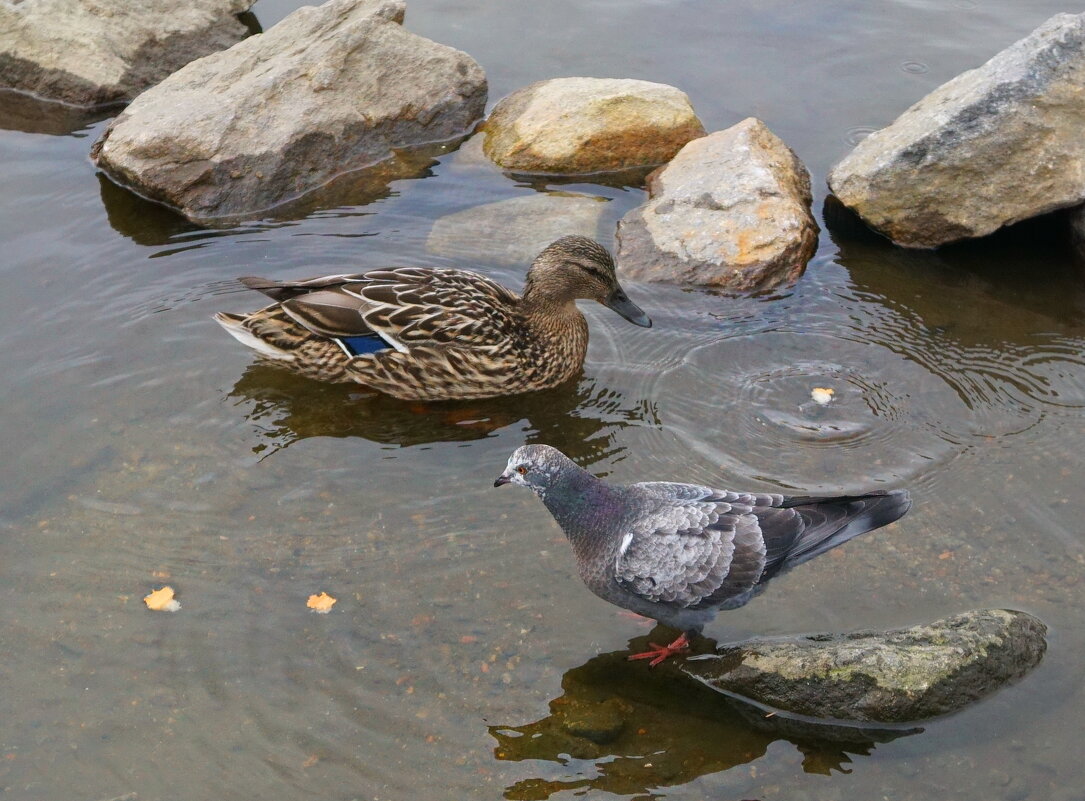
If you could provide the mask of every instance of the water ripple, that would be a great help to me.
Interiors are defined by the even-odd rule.
[[[929,67],[922,62],[909,60],[904,62],[900,65],[900,69],[905,72],[911,74],[924,74],[929,71]]]
[[[867,294],[844,290],[824,294],[809,284],[796,297],[779,300],[728,299],[723,303],[706,294],[656,292],[651,312],[659,323],[657,333],[623,342],[623,350],[606,353],[610,375],[621,375],[632,396],[653,399],[661,411],[662,427],[641,432],[660,476],[728,482],[737,487],[757,482],[806,490],[856,489],[874,484],[924,486],[939,482],[949,465],[977,446],[1029,432],[1049,414],[1080,414],[1085,398],[1085,341],[1073,337],[1037,335],[1023,342],[962,341],[946,328],[930,326],[907,306]],[[810,397],[816,386],[833,390],[832,400],[823,406]],[[708,464],[689,465],[694,453]]]
[[[860,142],[878,129],[872,126],[864,126],[863,125],[850,127],[845,131],[844,140],[848,145],[857,146]]]

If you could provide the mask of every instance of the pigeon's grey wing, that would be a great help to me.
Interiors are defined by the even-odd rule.
[[[630,486],[641,495],[654,498],[681,501],[710,501],[721,502],[742,507],[775,507],[787,502],[787,497],[779,494],[730,491],[701,485],[673,482],[641,482]]]
[[[654,483],[633,485],[642,490],[643,510],[624,534],[615,561],[615,579],[624,589],[652,602],[683,608],[703,608],[722,605],[747,595],[757,583],[765,567],[765,547],[757,518],[752,512],[752,496],[693,485]]]

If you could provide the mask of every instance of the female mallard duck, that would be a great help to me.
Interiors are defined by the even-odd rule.
[[[628,298],[616,278],[614,262],[606,249],[586,237],[566,236],[545,247],[529,268],[522,296],[474,272],[413,267],[374,270],[363,274],[335,275],[294,282],[278,282],[257,278],[240,278],[246,286],[261,291],[277,302],[249,315],[218,313],[214,318],[238,340],[257,351],[260,356],[309,377],[329,381],[354,381],[403,400],[475,399],[520,393],[552,387],[572,378],[582,367],[588,340],[587,322],[574,303],[578,299],[596,300],[638,326],[651,327],[651,320]]]

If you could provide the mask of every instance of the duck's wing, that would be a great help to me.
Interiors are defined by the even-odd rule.
[[[247,287],[257,290],[276,301],[269,309],[279,307],[293,320],[310,332],[323,337],[342,338],[373,335],[374,331],[366,324],[362,316],[362,305],[356,296],[343,290],[345,286],[365,279],[364,274],[338,274],[296,281],[277,281],[256,277],[243,277],[238,280]]]
[[[400,351],[406,352],[416,345],[454,345],[464,348],[498,345],[513,332],[516,323],[512,308],[518,299],[516,295],[488,278],[469,271],[419,268],[377,269],[363,274],[330,275],[299,281],[278,282],[254,277],[241,278],[241,282],[275,300],[289,316],[309,331],[325,337],[346,338],[376,334]]]
[[[366,274],[366,280],[346,285],[343,290],[359,299],[362,318],[367,326],[396,348],[353,358],[346,369],[358,381],[391,395],[431,400],[481,398],[524,391],[528,387],[518,354],[518,344],[525,334],[515,307],[518,297],[500,285],[480,275],[468,271],[406,268],[394,270],[380,270]]]
[[[409,351],[420,345],[435,347],[454,345],[458,349],[500,347],[515,333],[519,325],[514,310],[518,297],[506,288],[477,273],[459,270],[440,270],[421,268],[401,268],[366,272],[364,279],[343,284],[342,291],[356,298],[360,313],[367,327],[397,345],[398,350]]]
[[[754,508],[780,502],[783,496],[733,492],[695,485],[663,482],[647,482],[630,487],[641,499],[641,510],[624,533],[615,558],[615,579],[623,588],[649,601],[681,608],[703,608],[744,603],[760,580],[766,564],[766,542]]]

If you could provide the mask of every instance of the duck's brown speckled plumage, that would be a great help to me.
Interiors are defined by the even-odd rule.
[[[248,285],[272,297],[277,302],[247,316],[218,313],[217,321],[266,359],[312,378],[328,381],[354,381],[398,398],[421,400],[468,399],[514,394],[555,386],[575,376],[581,369],[588,343],[588,324],[574,302],[579,298],[599,300],[640,325],[651,325],[643,313],[629,302],[617,282],[611,257],[603,247],[584,237],[564,237],[546,248],[532,263],[522,297],[476,272],[408,267],[290,282],[242,279]],[[387,342],[386,350],[352,356],[335,338],[375,335]]]

